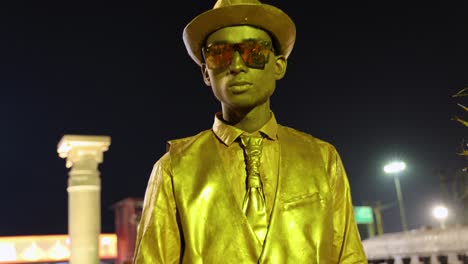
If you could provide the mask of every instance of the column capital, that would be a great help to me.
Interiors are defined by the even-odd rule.
[[[76,163],[85,158],[86,159],[93,158],[98,164],[103,162],[103,152],[107,151],[110,145],[111,141],[110,136],[88,135],[64,135],[58,144],[57,149],[58,155],[62,158],[66,158],[66,167],[70,168]]]

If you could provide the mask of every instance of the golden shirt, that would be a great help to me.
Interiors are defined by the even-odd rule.
[[[169,150],[155,165],[147,187],[141,221],[139,225],[134,263],[333,263],[367,263],[354,219],[348,180],[338,154],[333,146],[302,132],[279,125],[273,119],[265,126],[276,131],[276,139],[269,131],[261,131],[271,139],[272,152],[277,147],[277,162],[263,164],[265,176],[278,167],[277,173],[271,173],[277,180],[270,187],[270,216],[268,232],[263,245],[258,242],[241,209],[243,196],[245,192],[245,165],[240,165],[244,158],[238,154],[237,146],[233,143],[237,132],[216,119],[212,130],[206,130],[192,137],[171,141]],[[243,186],[242,193],[238,194],[239,185]],[[266,155],[262,162],[271,159]]]

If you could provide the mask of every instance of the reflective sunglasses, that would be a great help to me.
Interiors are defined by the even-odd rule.
[[[265,65],[268,61],[269,57],[269,53],[273,50],[271,42],[267,41],[249,40],[233,44],[227,43],[214,43],[202,49],[203,55],[208,69],[213,70],[227,68],[231,63],[234,56],[235,52],[239,53],[245,65],[251,68],[264,69]]]

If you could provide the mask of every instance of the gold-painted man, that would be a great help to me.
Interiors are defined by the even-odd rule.
[[[349,183],[339,156],[332,145],[312,136],[278,124],[270,107],[270,97],[275,90],[276,82],[285,76],[288,58],[295,41],[295,25],[288,15],[276,7],[253,0],[218,0],[213,8],[194,18],[185,28],[183,38],[190,57],[201,67],[204,80],[221,104],[222,111],[215,115],[213,127],[194,136],[170,141],[168,151],[155,165],[147,187],[141,221],[139,225],[134,263],[282,263],[367,263],[354,218]]]

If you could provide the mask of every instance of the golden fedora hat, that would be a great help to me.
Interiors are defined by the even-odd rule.
[[[183,32],[183,37],[184,43],[191,58],[200,66],[203,61],[202,50],[206,37],[211,33],[223,27],[238,25],[248,25],[260,28],[267,31],[276,38],[276,44],[280,47],[275,47],[279,54],[283,55],[287,58],[293,49],[296,33],[295,24],[289,16],[281,10],[276,7],[262,3],[257,0],[218,0],[212,9],[202,13],[188,23]]]

